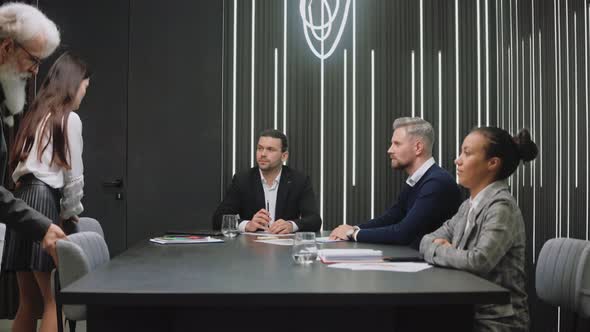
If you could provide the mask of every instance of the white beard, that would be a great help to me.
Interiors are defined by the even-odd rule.
[[[26,101],[26,86],[27,80],[31,75],[28,73],[20,73],[15,70],[15,66],[11,63],[7,63],[0,66],[0,83],[3,89],[5,97],[4,103],[11,114],[7,116],[3,115],[3,122],[11,128],[14,124],[14,118],[13,116],[23,111]]]

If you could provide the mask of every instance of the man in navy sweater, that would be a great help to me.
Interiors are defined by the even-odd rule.
[[[445,221],[455,214],[462,201],[461,193],[454,179],[447,171],[436,165],[432,155],[432,150],[434,142],[434,130],[430,123],[420,118],[403,117],[395,120],[393,126],[394,131],[388,151],[391,161],[392,168],[404,170],[409,176],[404,185],[396,203],[382,215],[358,226],[342,225],[332,231],[330,238],[335,239],[353,240],[360,242],[406,245],[417,248],[423,236],[435,230]]]

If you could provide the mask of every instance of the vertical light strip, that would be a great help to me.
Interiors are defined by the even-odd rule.
[[[288,20],[287,13],[287,0],[284,0],[284,24],[283,29],[284,27],[283,40],[283,133],[287,136],[287,24]]]
[[[514,2],[515,16],[515,21],[514,25],[516,28],[516,33],[515,38],[516,42],[514,45],[515,62],[514,60],[515,68],[514,73],[516,76],[516,110],[513,114],[516,119],[514,129],[514,133],[517,133],[520,128],[520,114],[521,110],[520,105],[520,81],[523,77],[520,77],[520,60],[521,56],[519,56],[518,47],[518,40],[520,39],[520,35],[518,31],[518,2]],[[516,201],[518,204],[518,187],[520,184],[520,166],[516,170]]]
[[[536,91],[535,68],[536,70],[535,61],[535,37],[534,33],[535,29],[535,12],[534,1],[536,0],[531,0],[532,15],[531,16],[532,21],[531,28],[531,33],[529,37],[530,63],[530,75],[531,79],[529,84],[531,88],[531,101],[532,107],[530,107],[530,114],[534,130],[534,135],[533,137],[536,142],[538,142],[536,134],[537,134],[536,119]],[[534,183],[534,177],[536,177],[536,170],[537,158],[530,163],[531,182],[530,183],[533,190],[533,205],[535,205],[534,198],[536,189]],[[536,221],[533,217],[533,227]],[[533,236],[533,244],[535,240]],[[534,249],[533,254],[534,256]]]
[[[353,141],[352,162],[352,186],[354,187],[356,184],[356,165],[357,161],[356,156],[356,99],[356,0],[353,0],[353,32],[352,37],[353,41],[352,62],[352,128]]]
[[[375,218],[374,217],[375,207],[375,69],[374,48],[371,51],[371,219]]]
[[[321,65],[320,104],[321,102],[320,109],[320,216],[323,220],[324,204],[324,133],[324,100],[325,96],[324,91],[324,80],[325,72],[324,63],[325,65],[324,56],[321,59]],[[321,23],[322,27],[321,34],[321,55],[325,54],[324,45],[324,40],[325,28],[323,27],[325,23],[324,16],[324,6],[322,2],[321,9]],[[320,229],[323,230],[323,224]]]
[[[509,46],[507,50],[508,60],[508,113],[507,126],[509,133],[512,129],[512,114],[513,94],[513,75],[512,68],[513,70],[512,55],[512,46]]]
[[[439,156],[438,159],[439,165],[443,166],[442,151],[442,121],[443,123],[442,114],[442,56],[441,51],[438,51],[438,111],[439,115],[438,120],[439,125],[438,132],[438,152]]]
[[[347,51],[345,48],[343,54],[344,59],[343,72],[343,211],[343,220],[342,224],[347,224],[347,163],[348,165],[347,158],[347,128],[347,64]]]
[[[412,117],[415,117],[415,52],[413,49],[411,52],[411,111]]]
[[[538,43],[539,65],[539,103],[540,133],[539,138],[540,136],[540,141],[539,150],[543,151],[544,147],[543,142],[543,86],[542,69],[543,71],[542,52],[541,31],[539,28],[538,37]],[[540,172],[539,174],[540,184],[540,188],[544,187],[543,186],[543,180],[544,176],[543,169],[543,153],[541,153],[541,157],[539,159]]]
[[[251,167],[255,166],[254,165],[254,144],[255,139],[254,135],[255,125],[255,116],[254,112],[255,98],[255,39],[255,18],[256,0],[252,0],[252,6],[251,29],[251,157]]]
[[[236,91],[237,71],[236,67],[237,63],[237,6],[238,0],[234,0],[233,21],[233,52],[232,65],[233,69],[232,76],[232,135],[232,177],[236,172],[236,120],[237,108]]]
[[[500,45],[499,41],[500,29],[499,16],[500,18],[498,3],[501,1],[496,1],[495,13],[496,15],[496,57],[496,97],[497,101],[496,110],[496,127],[502,127],[500,123],[500,115],[501,103],[500,82],[501,78],[500,69],[500,59],[501,55],[500,50]]]
[[[529,50],[531,56],[530,67],[530,73],[531,79],[530,81],[532,106],[531,109],[531,113],[533,136],[536,140],[537,132],[535,109],[535,68],[534,49],[535,49],[533,41],[535,38],[535,7],[534,0],[531,0],[531,6],[533,12],[531,16],[533,21],[531,30],[531,34],[529,37]],[[533,263],[534,265],[537,251],[536,247],[537,237],[537,190],[536,186],[537,182],[536,165],[536,160],[532,162],[531,169],[531,186],[533,189],[533,251]]]
[[[276,47],[274,50],[274,129],[278,130],[278,50]]]
[[[529,48],[531,57],[530,66],[530,74],[531,78],[530,82],[531,90],[531,98],[533,107],[531,107],[531,114],[533,134],[535,140],[537,136],[537,131],[535,109],[535,58],[534,54],[535,48],[534,44],[535,36],[535,0],[531,0],[532,16],[532,23],[531,34],[529,37]],[[533,189],[533,251],[533,263],[534,265],[537,251],[536,247],[537,237],[537,190],[536,186],[537,182],[536,165],[536,160],[532,162],[531,169],[531,186]]]
[[[558,46],[557,43],[559,36],[557,33],[557,28],[558,24],[557,19],[557,0],[553,0],[553,21],[555,40],[554,54],[555,62],[555,124],[559,127],[559,77],[558,73],[559,63],[557,53]],[[560,223],[559,218],[559,159],[558,155],[559,147],[559,130],[555,130],[555,140],[556,154],[555,161],[555,170],[557,174],[555,181],[555,221],[556,219],[555,228],[555,237],[559,237],[559,227]]]
[[[485,0],[484,4],[485,6],[485,44],[486,50],[485,48],[486,70],[486,126],[490,126],[490,81],[489,77],[490,73],[489,68],[489,55],[490,51],[489,46],[489,8],[488,0]]]
[[[424,44],[424,14],[423,1],[425,0],[420,0],[420,66],[421,66],[420,70],[421,82],[420,81],[421,87],[420,91],[421,95],[421,118],[424,118],[424,53],[425,49]]]
[[[589,117],[588,96],[589,91],[588,86],[588,29],[590,29],[590,25],[588,21],[588,17],[590,16],[590,4],[586,10],[585,8],[585,25],[585,72],[586,104],[586,144],[586,159],[588,159],[588,155],[590,150],[589,130],[590,130],[588,118]],[[586,162],[586,206],[587,204],[586,213],[586,240],[589,240],[589,217],[590,211],[588,207],[588,202],[590,202],[590,198],[589,177],[590,174],[589,169],[588,162]]]
[[[508,131],[512,131],[512,105],[514,92],[512,90],[513,79],[512,74],[512,67],[514,66],[512,62],[512,43],[508,48]],[[512,180],[515,176],[511,176],[509,182],[510,180],[510,192],[514,195],[514,187],[512,184]],[[512,19],[509,25],[511,25],[510,29],[512,30]],[[510,33],[510,37],[512,40],[512,33]]]
[[[579,119],[578,112],[578,79],[577,52],[578,54],[577,47],[577,19],[575,11],[574,14],[574,65],[574,73],[575,83],[574,87],[575,91],[575,101],[574,105],[575,123],[575,184],[575,188],[579,187],[578,186],[578,117]]]
[[[459,64],[460,63],[459,36],[459,0],[455,0],[455,76],[456,80],[455,84],[456,92],[455,90],[456,116],[456,154],[455,158],[458,158],[460,154],[460,136],[460,124],[459,120],[460,104]],[[456,177],[457,183],[458,181],[458,177]]]
[[[563,223],[562,219],[563,215],[563,183],[562,185],[564,164],[563,160],[566,158],[564,151],[565,149],[561,146],[563,139],[563,116],[562,112],[563,104],[563,95],[562,79],[563,75],[561,65],[562,67],[562,51],[561,47],[562,43],[561,36],[561,10],[559,0],[558,2],[558,40],[559,48],[558,52],[559,68],[559,113],[558,111],[559,117],[558,127],[559,139],[558,143],[559,147],[559,182],[560,180],[559,189],[559,208],[558,206],[559,214],[559,224],[560,237],[563,233]]]
[[[506,100],[505,91],[506,91],[504,87],[505,83],[505,79],[504,70],[505,66],[504,57],[504,23],[503,19],[504,15],[503,6],[503,0],[499,0],[500,2],[500,18],[501,24],[500,22],[501,30],[501,54],[502,58],[501,65],[501,78],[502,86],[501,93],[502,101],[501,105],[502,115],[502,126],[505,126],[505,98]]]
[[[509,31],[510,41],[508,49],[508,53],[509,57],[508,62],[508,83],[509,87],[508,92],[508,117],[507,121],[509,130],[507,131],[512,132],[512,118],[514,94],[513,87],[513,80],[514,82],[513,71],[514,65],[512,61],[513,58],[512,53],[514,49],[514,45],[513,38],[514,40],[513,27],[513,12],[512,3],[513,2],[509,1]],[[512,184],[514,176],[510,176],[510,180]],[[511,190],[513,190],[513,186],[511,184]]]
[[[525,49],[524,38],[521,41],[521,99],[521,104],[522,122],[520,127],[517,127],[515,133],[518,133],[520,129],[525,127],[525,116],[526,112],[525,107],[525,62],[524,62],[526,51]],[[522,171],[522,186],[525,187],[526,171],[526,167],[523,162],[521,167]],[[517,116],[521,116],[519,112]]]
[[[566,217],[567,237],[570,238],[570,222],[569,218],[570,214],[570,208],[569,210],[570,202],[569,203],[570,195],[570,174],[571,176],[570,168],[571,157],[570,140],[571,137],[570,132],[570,77],[569,73],[570,69],[569,62],[569,19],[568,4],[566,0],[565,5],[565,12],[566,48],[566,100],[567,106],[566,110],[567,114],[566,122],[567,148],[566,171],[567,172],[566,195],[566,200],[565,198],[566,206]]]
[[[477,126],[481,128],[481,56],[480,23],[480,0],[476,0],[476,24],[477,30],[476,28],[477,40],[476,44],[477,50],[477,105],[477,109],[478,119]]]
[[[533,136],[533,140],[536,141],[535,114],[534,115],[535,103],[535,75],[534,71],[535,60],[533,57],[533,33],[529,37],[529,100],[529,125],[531,129],[531,135]],[[529,167],[530,179],[529,183],[533,188],[533,165],[535,161],[529,162]]]

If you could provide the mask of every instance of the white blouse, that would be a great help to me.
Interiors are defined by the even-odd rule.
[[[37,152],[39,144],[40,133],[43,123],[39,125],[31,151],[25,161],[19,162],[12,175],[13,181],[17,182],[20,177],[31,172],[38,179],[55,189],[62,189],[62,197],[60,202],[61,208],[60,216],[64,219],[80,214],[84,209],[81,203],[84,183],[82,152],[83,148],[82,129],[82,123],[77,113],[71,112],[68,117],[67,130],[69,149],[69,162],[71,169],[67,170],[51,162],[53,152],[52,141],[51,138],[48,145],[41,157],[41,161],[39,161]],[[42,142],[43,146],[47,141],[48,137],[45,137]]]

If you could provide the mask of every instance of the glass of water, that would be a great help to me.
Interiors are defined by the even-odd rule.
[[[237,236],[239,234],[238,225],[239,218],[238,215],[223,215],[222,218],[222,225],[221,230],[223,235],[226,237],[232,238]]]
[[[296,232],[294,240],[292,250],[292,256],[297,264],[309,264],[315,261],[317,257],[317,252],[318,250],[316,242],[315,233],[311,232]]]

